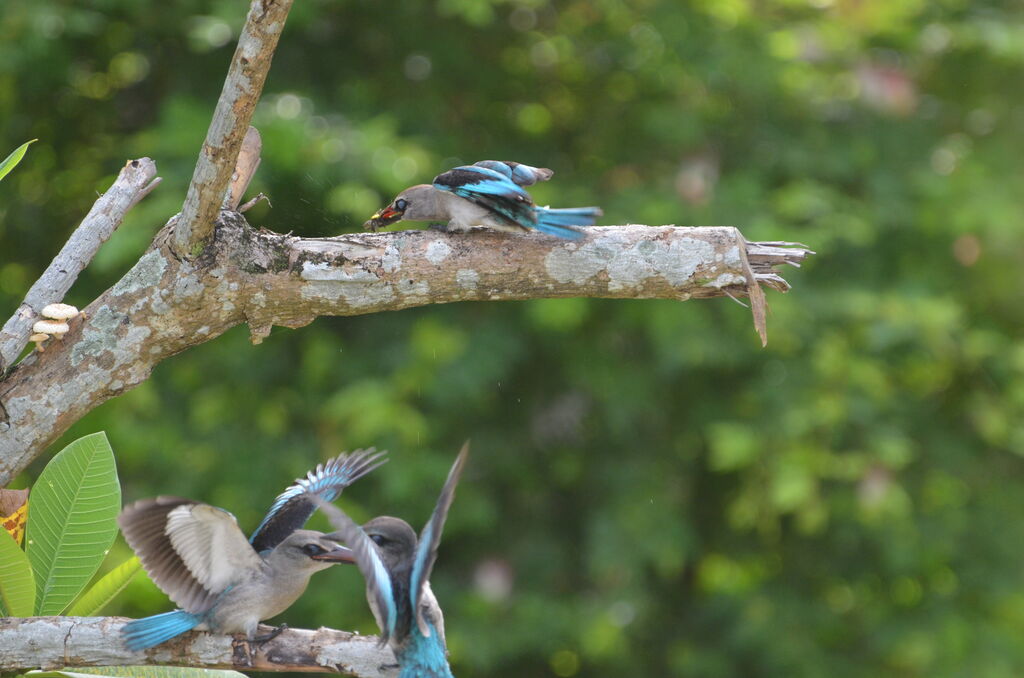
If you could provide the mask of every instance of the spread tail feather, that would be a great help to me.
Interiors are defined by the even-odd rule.
[[[537,207],[537,230],[560,237],[572,239],[578,239],[583,237],[583,233],[573,226],[593,225],[597,217],[603,214],[602,210],[597,207],[567,208],[557,208]]]
[[[194,628],[202,621],[202,617],[182,610],[177,610],[131,621],[122,628],[122,633],[127,647],[133,651],[141,651],[160,644]]]

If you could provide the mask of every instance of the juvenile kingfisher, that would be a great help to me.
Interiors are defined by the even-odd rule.
[[[575,226],[592,225],[603,212],[599,207],[565,208],[557,209],[536,205],[523,187],[550,179],[554,172],[546,168],[538,168],[511,161],[484,160],[471,165],[457,167],[435,177],[432,184],[417,185],[404,190],[386,207],[380,210],[364,223],[364,228],[375,231],[384,226],[402,220],[444,222],[450,231],[465,231],[475,226],[483,226],[506,231],[521,232],[533,230],[568,239],[580,239],[585,234]]]
[[[351,483],[385,463],[384,453],[369,449],[341,455],[315,468],[277,497],[263,521],[247,541],[234,516],[223,509],[187,499],[164,496],[139,501],[125,508],[117,519],[124,536],[153,581],[181,608],[130,622],[121,629],[127,647],[134,651],[148,649],[195,628],[228,634],[244,633],[249,640],[267,640],[283,631],[284,625],[264,638],[254,636],[259,622],[283,612],[303,593],[312,574],[340,562],[355,562],[352,552],[321,532],[301,529],[317,507],[318,498],[333,500]]]
[[[331,504],[323,504],[323,509],[336,531],[326,536],[344,543],[352,550],[355,561],[366,581],[367,599],[381,632],[381,642],[389,643],[398,661],[400,669],[399,678],[453,678],[447,659],[443,614],[428,583],[446,517],[454,496],[454,492],[468,454],[468,443],[463,448],[452,466],[433,513],[418,539],[410,525],[402,519],[386,516],[374,518],[360,528],[342,510]]]

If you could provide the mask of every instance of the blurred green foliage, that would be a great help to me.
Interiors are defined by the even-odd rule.
[[[290,478],[337,451],[374,444],[392,450],[392,462],[353,487],[340,501],[357,520],[388,512],[422,524],[462,440],[472,438],[473,454],[450,517],[434,576],[458,676],[1018,676],[1024,673],[1024,407],[1022,150],[1024,146],[1024,10],[1019,2],[948,0],[636,0],[296,2],[254,121],[265,139],[263,163],[252,189],[273,199],[247,213],[254,224],[313,237],[351,231],[396,192],[463,161],[505,157],[556,169],[555,180],[533,191],[539,204],[602,204],[608,223],[735,224],[751,239],[803,240],[818,252],[803,271],[786,270],[794,292],[770,295],[769,347],[760,350],[747,312],[727,300],[684,303],[577,300],[455,305],[367,317],[323,319],[296,332],[279,328],[253,348],[243,327],[163,364],[144,385],[88,415],[64,439],[105,428],[117,452],[126,498],[175,493],[225,506],[249,529]],[[0,148],[39,138],[25,162],[0,187],[0,298],[10,311],[128,157],[153,156],[166,182],[134,210],[68,297],[81,307],[120,276],[180,205],[244,15],[243,2],[33,1],[0,8]],[[355,570],[334,568],[283,619],[294,625],[375,630]],[[138,584],[117,612],[142,615],[170,608],[155,587]]]

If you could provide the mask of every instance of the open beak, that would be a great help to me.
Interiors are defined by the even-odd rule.
[[[389,205],[376,212],[372,217],[363,224],[364,229],[373,231],[401,220],[404,213],[395,209]]]
[[[353,552],[348,547],[338,546],[332,550],[319,555],[311,556],[310,559],[335,563],[355,563],[355,557]]]

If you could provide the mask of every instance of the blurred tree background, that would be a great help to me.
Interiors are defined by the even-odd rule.
[[[804,270],[784,272],[796,289],[786,296],[770,293],[769,347],[760,349],[748,313],[726,299],[688,303],[584,300],[460,304],[365,317],[322,319],[298,331],[279,328],[254,348],[244,326],[159,366],[150,382],[92,412],[53,449],[84,433],[106,429],[117,454],[126,501],[164,492],[226,506],[248,530],[292,477],[341,450],[371,445],[391,449],[391,463],[353,487],[340,502],[359,520],[384,512],[424,523],[461,441],[472,438],[473,454],[450,517],[434,576],[457,676],[1020,676],[1024,671],[1024,363],[1022,286],[1024,210],[1024,6],[1019,2],[948,0],[569,0],[303,1],[295,3],[254,122],[265,139],[263,163],[252,188],[272,198],[246,214],[254,225],[311,237],[352,231],[401,189],[460,163],[495,157],[552,167],[557,177],[532,191],[541,205],[602,204],[606,223],[737,225],[749,239],[798,239],[818,251]],[[8,315],[127,157],[152,156],[166,181],[133,211],[66,299],[81,307],[122,275],[181,202],[247,8],[242,1],[34,0],[0,7],[0,156],[31,137],[41,139],[0,187],[0,300]],[[355,569],[333,568],[279,622],[376,632]],[[142,616],[171,608],[156,587],[141,579],[108,612]],[[110,563],[128,556],[120,540]]]

